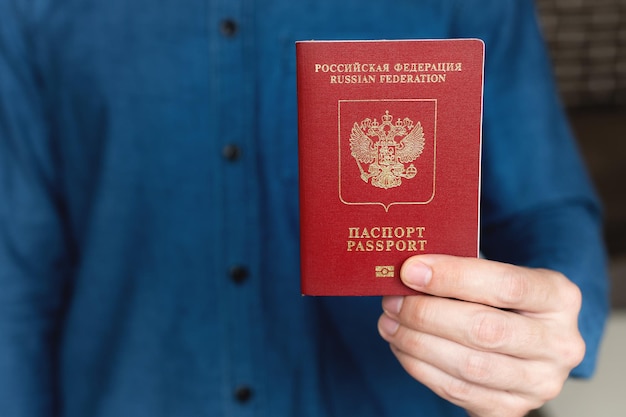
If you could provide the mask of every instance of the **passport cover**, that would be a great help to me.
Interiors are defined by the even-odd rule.
[[[476,39],[447,39],[441,40],[356,41],[305,41],[296,43],[298,110],[301,259],[301,290],[304,295],[401,295],[415,293],[400,282],[399,273],[403,261],[412,255],[432,253],[477,257],[479,249],[480,162],[484,49],[483,41]]]

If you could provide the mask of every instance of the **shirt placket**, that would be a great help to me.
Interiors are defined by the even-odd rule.
[[[254,350],[260,349],[255,321],[261,321],[258,298],[259,291],[258,258],[258,187],[255,182],[256,160],[254,58],[252,1],[242,0],[225,0],[220,2],[210,2],[209,26],[212,69],[210,80],[212,91],[215,151],[219,156],[216,172],[220,189],[220,204],[219,233],[217,247],[220,252],[216,269],[216,278],[219,282],[219,299],[220,334],[219,341],[222,354],[220,364],[223,368],[223,379],[220,384],[225,415],[254,416],[260,409],[261,390],[259,372]]]

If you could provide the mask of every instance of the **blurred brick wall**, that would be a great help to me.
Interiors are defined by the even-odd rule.
[[[626,0],[535,0],[544,34],[549,48],[559,88],[583,154],[604,205],[605,225],[605,237],[611,260],[610,269],[612,280],[611,302],[614,308],[626,309]]]
[[[535,0],[546,40],[550,49],[556,75],[564,102],[569,107],[626,105],[626,0]]]

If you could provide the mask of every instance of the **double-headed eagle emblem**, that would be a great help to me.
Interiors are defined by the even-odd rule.
[[[363,181],[368,182],[371,178],[371,185],[385,189],[396,187],[402,184],[402,178],[409,179],[415,177],[417,170],[412,163],[407,167],[403,164],[413,162],[423,151],[425,142],[423,129],[419,120],[416,125],[407,116],[402,120],[398,118],[394,124],[388,109],[382,117],[382,123],[366,118],[359,124],[355,122],[351,132],[350,141],[351,154],[355,159],[360,170]],[[366,172],[361,164],[370,164]],[[379,138],[375,143],[371,138]],[[399,137],[399,142],[395,139]]]

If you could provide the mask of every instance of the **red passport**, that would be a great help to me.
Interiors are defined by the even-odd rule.
[[[412,255],[434,253],[478,257],[481,129],[484,53],[484,43],[476,39],[449,40],[348,41],[309,41],[296,43],[297,70],[301,236],[301,291],[306,295],[397,295],[414,293],[400,282],[399,273],[403,261]]]

